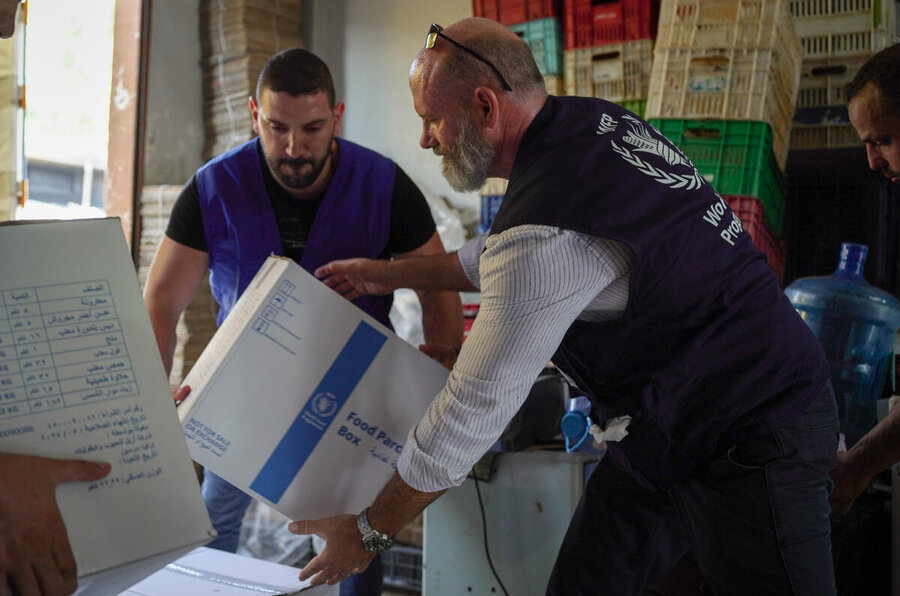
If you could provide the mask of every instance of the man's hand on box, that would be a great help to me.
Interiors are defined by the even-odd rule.
[[[57,485],[66,482],[99,480],[110,472],[110,464],[76,460],[62,460],[11,454],[0,454],[0,553],[0,595],[6,595],[8,586],[12,586],[14,593],[22,595],[57,595],[73,593],[77,586],[77,572],[65,525],[58,509],[55,494]]]
[[[305,535],[315,534],[327,541],[324,550],[304,567],[299,576],[301,582],[312,578],[311,586],[325,583],[332,585],[344,580],[352,573],[360,573],[366,569],[374,557],[374,553],[367,551],[364,547],[359,529],[354,515],[343,515],[317,520],[307,520],[295,521],[288,525],[291,533]]]
[[[187,385],[179,387],[174,385],[169,387],[172,394],[174,402],[176,406],[180,404],[187,397],[191,390],[191,387]]]
[[[333,261],[316,269],[314,273],[323,283],[337,292],[348,300],[353,300],[364,295],[383,295],[392,293],[395,288],[391,285],[388,273],[389,260],[374,260],[362,258],[355,258],[343,260]]]
[[[419,346],[419,350],[442,365],[449,370],[453,368],[458,356],[458,350],[450,346],[435,344],[423,344]]]

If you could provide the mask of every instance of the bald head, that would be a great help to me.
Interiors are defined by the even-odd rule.
[[[412,64],[409,76],[429,85],[437,85],[441,91],[458,97],[468,96],[475,87],[482,86],[492,88],[498,93],[508,93],[517,98],[546,95],[543,80],[528,46],[520,37],[498,22],[488,19],[473,17],[456,22],[443,30],[442,34],[479,55],[493,65],[511,87],[512,91],[505,90],[498,74],[488,65],[439,36],[433,48],[421,50]]]

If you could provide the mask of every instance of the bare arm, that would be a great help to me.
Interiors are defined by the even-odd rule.
[[[830,499],[833,513],[840,514],[846,513],[874,476],[900,460],[900,405],[892,408],[888,415],[874,428],[861,439],[847,452],[838,454],[839,465],[830,473],[836,485]]]
[[[425,340],[426,344],[446,346],[457,349],[462,345],[462,315],[461,304],[458,292],[441,289],[418,289],[414,288],[422,307],[422,321]],[[436,231],[427,242],[415,250],[405,253],[395,255],[395,263],[401,263],[409,258],[448,257],[439,236]]]
[[[366,294],[387,294],[401,288],[420,290],[479,291],[466,278],[456,253],[441,253],[427,256],[410,256],[393,260],[376,260],[360,258],[333,261],[317,269],[315,273],[324,283],[350,300]]]
[[[149,314],[151,323],[167,376],[171,371],[174,352],[176,345],[176,328],[179,317],[193,299],[207,272],[209,261],[208,253],[188,247],[164,236],[150,267],[144,291],[144,298]]]
[[[55,493],[57,484],[65,482],[98,480],[110,472],[109,464],[75,460],[64,460],[0,453],[0,560],[0,594],[5,596],[10,585],[17,594],[69,594],[77,588],[76,564],[71,548],[64,523],[57,506]]]

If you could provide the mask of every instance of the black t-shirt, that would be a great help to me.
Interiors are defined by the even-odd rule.
[[[431,238],[436,229],[429,207],[422,193],[400,167],[395,165],[396,170],[392,194],[391,221],[389,240],[383,258],[396,254],[408,252],[420,247]],[[284,255],[299,263],[305,249],[314,218],[321,200],[299,200],[293,197],[276,182],[267,165],[258,141],[257,148],[266,188],[274,210]],[[173,240],[194,249],[208,252],[202,222],[202,218],[195,178],[193,176],[182,190],[173,207],[165,234]]]

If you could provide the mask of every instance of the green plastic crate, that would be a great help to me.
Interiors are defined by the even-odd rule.
[[[786,188],[786,182],[772,151],[772,130],[769,123],[760,121],[724,120],[654,119],[647,120],[685,153],[708,182],[722,195],[735,195],[756,197],[763,203],[767,223],[776,234],[780,234]]]
[[[641,117],[644,117],[646,111],[647,99],[627,100],[617,102],[620,106]]]
[[[522,37],[531,49],[541,75],[561,75],[563,71],[563,54],[562,29],[559,20],[551,17],[508,26],[510,30]]]

